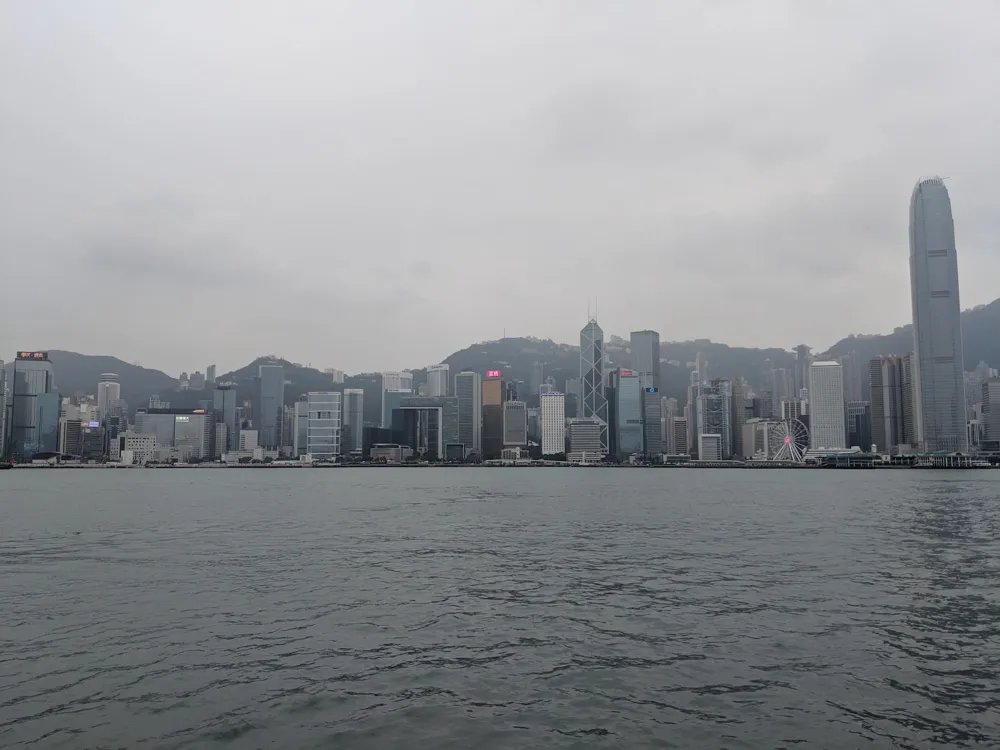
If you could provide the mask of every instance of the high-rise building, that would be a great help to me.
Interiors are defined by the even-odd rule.
[[[686,417],[680,416],[673,417],[672,434],[672,455],[690,455],[690,450],[688,444],[688,421]]]
[[[121,396],[121,389],[119,380],[119,376],[115,373],[103,373],[100,377],[97,386],[97,400],[98,420],[103,420],[109,413],[110,408]]]
[[[342,449],[344,453],[358,452],[362,451],[363,443],[364,390],[360,388],[346,388],[343,393],[343,412]]]
[[[527,409],[526,402],[518,400],[511,400],[504,403],[503,414],[504,425],[503,442],[504,447],[527,447]]]
[[[226,444],[216,447],[223,453],[234,452],[238,450],[239,431],[241,426],[238,415],[237,394],[234,384],[230,383],[217,384],[213,392],[213,406],[216,422],[226,424]]]
[[[450,367],[446,364],[431,365],[427,369],[427,396],[432,397],[446,396],[450,395]]]
[[[843,370],[845,397],[846,402],[853,402],[865,401],[869,399],[867,371],[857,351],[852,351],[838,358]]]
[[[448,445],[458,445],[458,398],[453,396],[439,397],[428,397],[412,396],[402,400],[400,406],[392,413],[392,433],[398,436],[398,442],[411,448],[414,454],[433,460],[445,460],[449,454]]]
[[[259,433],[260,445],[267,449],[277,449],[281,444],[284,408],[284,370],[281,364],[260,364],[258,374],[260,388],[259,403],[259,413],[255,413],[255,420]]]
[[[199,371],[196,371],[190,375],[189,382],[189,390],[204,390],[206,383],[206,376]]]
[[[506,394],[505,384],[501,376],[501,370],[489,370],[482,382],[482,458],[488,460],[499,459],[502,453],[504,433],[503,405],[505,400]]]
[[[731,382],[731,393],[730,404],[731,414],[730,418],[732,443],[731,450],[731,455],[737,459],[741,459],[753,453],[748,454],[743,445],[743,429],[747,416],[747,399],[748,387],[745,381],[741,378]]]
[[[568,423],[569,453],[592,457],[606,454],[601,442],[602,433],[606,431],[608,425],[603,425],[598,419],[571,419]]]
[[[843,372],[840,363],[835,361],[818,361],[811,364],[809,370],[809,389],[810,449],[846,449],[845,405],[843,383]]]
[[[781,397],[788,400],[793,394],[797,395],[801,389],[809,387],[809,368],[812,362],[811,348],[805,344],[794,347],[795,357],[795,363],[791,385],[791,392],[785,392]]]
[[[341,452],[341,392],[309,392],[307,396],[308,419],[307,432],[307,451],[314,461],[335,461]]]
[[[871,360],[869,364],[869,386],[871,410],[872,442],[880,452],[890,454],[913,451],[916,440],[916,430],[914,408],[915,387],[912,380],[913,372],[911,355],[902,356],[891,355]]]
[[[990,377],[982,382],[981,391],[981,398],[985,440],[993,443],[1000,442],[1000,377]]]
[[[661,455],[663,451],[662,401],[657,387],[648,386],[642,389],[643,411],[643,422],[642,426],[643,438],[643,452],[646,457]]]
[[[308,451],[308,440],[309,406],[308,397],[295,402],[293,409],[293,432],[292,455],[298,458],[304,456]]]
[[[7,447],[7,422],[8,400],[6,372],[4,362],[1,358],[0,361],[0,458],[6,457]]]
[[[732,443],[732,383],[724,379],[714,379],[708,382],[702,382],[698,387],[698,393],[696,401],[696,427],[698,439],[698,457],[705,460],[710,460],[700,454],[701,447],[706,444],[701,437],[705,435],[719,435],[721,441],[719,450],[720,460],[727,460],[731,457]],[[715,443],[710,442],[714,455]]]
[[[342,370],[334,368],[329,368],[324,370],[324,373],[330,375],[332,384],[337,385],[343,384],[345,381],[345,372]]]
[[[679,404],[676,398],[661,397],[662,450],[660,451],[665,454],[676,454],[677,452],[674,442],[674,425],[673,421],[675,417],[679,416]]]
[[[216,379],[216,371],[217,369],[215,364],[211,364],[206,369],[206,381],[208,385],[215,385]]]
[[[7,426],[8,436],[7,455],[14,460],[27,460],[37,453],[53,453],[58,450],[59,424],[61,400],[56,390],[54,369],[46,352],[33,352],[23,351],[17,353],[11,368],[10,380],[7,384],[8,402]]]
[[[482,455],[482,397],[483,393],[482,378],[478,372],[464,371],[455,376],[455,388],[458,401],[459,417],[459,428],[458,441],[463,444],[466,457]]]
[[[389,391],[409,391],[412,395],[413,389],[413,377],[411,372],[407,371],[387,371],[382,373],[382,407],[381,411],[382,415],[382,428],[389,428],[391,425],[391,413],[392,409],[387,407],[385,399],[385,393]]]
[[[719,461],[724,460],[724,450],[723,435],[716,433],[707,434],[703,433],[699,435],[699,460],[706,461]]]
[[[611,373],[611,385],[614,395],[614,421],[610,428],[615,432],[613,441],[616,451],[616,458],[620,461],[627,461],[631,455],[643,455],[643,390],[641,377],[632,370],[618,369]]]
[[[582,403],[578,413],[585,419],[596,420],[601,426],[601,449],[606,455],[609,449],[608,406],[604,391],[604,338],[603,331],[595,319],[590,319],[587,325],[580,332],[580,374],[582,393]]]
[[[953,217],[949,193],[940,176],[919,180],[911,195],[909,234],[916,394],[915,405],[916,438],[924,452],[968,452],[968,443],[963,378],[963,347],[960,314],[959,285]]]
[[[212,410],[196,409],[138,409],[135,417],[134,434],[155,436],[157,449],[172,448],[178,461],[186,461],[192,459],[201,460],[214,458],[215,416]]]
[[[565,453],[566,430],[565,425],[565,398],[563,394],[555,391],[540,393],[541,449],[542,455],[552,455]]]
[[[395,388],[382,391],[382,404],[383,410],[382,423],[386,429],[392,428],[392,414],[394,410],[399,408],[403,400],[416,395],[409,389],[398,389]]]
[[[871,404],[867,401],[848,401],[846,406],[847,412],[847,447],[857,447],[864,451],[870,451],[872,443]]]
[[[631,369],[639,375],[643,388],[661,388],[660,339],[658,332],[649,330],[643,330],[630,333]]]

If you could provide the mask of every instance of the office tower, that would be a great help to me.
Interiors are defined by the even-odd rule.
[[[398,408],[394,409],[392,415],[392,433],[398,437],[398,443],[411,447],[414,454],[423,456],[429,460],[444,460],[454,453],[449,446],[459,446],[458,435],[459,429],[458,422],[459,400],[456,396],[442,397],[430,397],[410,396],[402,400]]]
[[[639,375],[643,388],[652,388],[661,389],[660,344],[660,338],[658,332],[649,330],[643,330],[630,333],[631,369]]]
[[[646,457],[661,455],[663,450],[662,400],[657,388],[649,386],[642,389],[643,411],[643,421],[642,425],[643,437],[643,452]]]
[[[463,444],[466,458],[474,455],[478,456],[482,454],[482,379],[479,373],[468,371],[464,371],[455,376],[455,388],[459,406],[459,430],[458,441]]]
[[[284,408],[284,370],[281,364],[261,364],[258,373],[260,389],[259,402],[260,413],[254,415],[259,434],[260,445],[266,449],[277,449],[281,444]]]
[[[872,442],[881,453],[892,454],[912,451],[916,440],[916,430],[914,408],[915,387],[912,380],[913,374],[912,357],[891,355],[870,360],[869,366]]]
[[[773,395],[771,391],[762,391],[753,398],[752,403],[752,414],[753,418],[766,419],[772,419],[774,414],[774,406]]]
[[[568,458],[579,461],[582,457],[605,455],[605,450],[601,442],[602,434],[606,434],[607,426],[598,420],[585,418],[568,420],[569,452]]]
[[[871,414],[871,404],[867,401],[847,401],[847,447],[859,447],[863,451],[870,451],[872,443]]]
[[[233,384],[225,383],[216,386],[213,392],[213,406],[216,422],[226,425],[226,444],[216,447],[221,449],[223,453],[235,452],[238,448],[240,424],[237,405],[237,393]]]
[[[608,405],[604,391],[604,376],[603,331],[593,318],[580,332],[580,374],[582,393],[582,403],[578,413],[585,419],[596,420],[601,426],[601,448],[606,454],[609,448]]]
[[[56,391],[54,369],[46,352],[34,352],[22,351],[17,353],[11,368],[10,377],[7,387],[9,406],[8,417],[8,439],[7,456],[15,460],[28,460],[37,453],[57,452],[61,399]]]
[[[109,409],[114,403],[120,399],[120,395],[121,389],[118,375],[114,373],[103,373],[100,377],[97,386],[97,403],[98,421],[103,420],[109,413]]]
[[[446,396],[450,395],[449,382],[450,384],[450,367],[446,364],[431,365],[427,369],[427,396],[432,397]]]
[[[392,414],[393,410],[398,409],[403,399],[415,396],[412,390],[408,389],[391,389],[382,391],[382,404],[383,408],[382,423],[386,429],[391,429],[392,425]]]
[[[189,386],[190,390],[204,390],[206,383],[206,378],[204,374],[199,371],[196,371],[190,375]]]
[[[611,373],[611,385],[608,392],[613,394],[609,399],[609,417],[614,412],[609,429],[613,432],[612,441],[618,461],[627,461],[632,454],[643,454],[643,390],[641,377],[632,370],[617,369]]]
[[[59,453],[65,455],[80,456],[82,447],[82,424],[80,419],[65,418],[61,418],[59,426],[58,449]]]
[[[309,406],[308,397],[301,399],[294,404],[293,411],[293,430],[292,455],[299,458],[308,452],[308,438]]]
[[[172,449],[173,457],[182,462],[193,459],[200,460],[214,458],[215,416],[211,410],[193,409],[167,409],[137,409],[133,431],[137,435],[154,435],[157,449]]]
[[[688,421],[686,417],[682,416],[677,416],[673,418],[673,425],[672,430],[673,434],[672,441],[673,455],[690,455],[690,450],[688,444]]]
[[[566,400],[567,418],[575,418],[581,415],[583,399],[582,392],[582,380],[578,378],[566,378],[565,385],[563,390]]]
[[[565,453],[566,430],[565,425],[565,398],[563,394],[555,391],[540,393],[541,451],[543,456]]]
[[[503,447],[503,408],[506,392],[505,385],[500,370],[490,370],[482,382],[482,459],[500,459]]]
[[[7,417],[8,405],[7,382],[4,360],[0,359],[0,458],[6,456],[7,446],[8,441],[7,436]]]
[[[221,422],[216,422],[215,427],[214,450],[213,455],[216,460],[221,459],[227,453],[229,442],[229,426]]]
[[[308,420],[307,425],[306,450],[314,461],[335,461],[341,452],[341,410],[342,404],[340,392],[308,392],[307,397]]]
[[[996,444],[1000,439],[1000,377],[990,377],[982,382],[981,391],[981,398],[985,440]],[[999,450],[1000,446],[995,447],[991,446],[995,450]]]
[[[178,379],[178,390],[189,390],[189,377],[187,372],[182,372]]]
[[[409,391],[412,395],[413,387],[413,382],[412,373],[408,371],[396,372],[398,371],[388,371],[382,373],[382,407],[381,411],[382,415],[382,427],[387,428],[391,426],[390,422],[391,418],[391,408],[387,408],[385,400],[385,393],[391,391]]]
[[[792,394],[797,395],[801,388],[809,388],[809,368],[812,362],[811,349],[808,345],[799,345],[794,348],[795,356],[795,364],[791,381],[791,392],[786,391],[782,396],[789,401]]]
[[[939,176],[919,180],[911,195],[909,235],[916,394],[915,405],[916,439],[924,452],[967,452],[968,444],[963,379],[963,349],[960,314],[959,286],[953,218],[948,190]]]
[[[838,361],[820,361],[811,363],[809,370],[809,386],[810,448],[832,450],[846,448],[845,406],[842,368]]]
[[[724,439],[721,434],[713,433],[709,434],[703,433],[699,435],[699,460],[706,461],[719,461],[724,460]]]
[[[674,428],[673,419],[680,415],[678,402],[676,398],[661,397],[662,453],[667,454],[673,454],[677,453],[673,432]]]
[[[852,351],[838,359],[843,369],[845,397],[846,402],[869,400],[867,372],[858,352]]]
[[[712,460],[701,455],[701,448],[705,443],[701,438],[705,435],[720,435],[719,460],[728,460],[731,456],[732,437],[731,408],[732,385],[730,381],[723,379],[714,379],[706,383],[702,382],[698,387],[698,394],[696,400],[696,429],[698,452],[698,457],[704,460]],[[713,451],[714,456],[715,442],[709,441]]]
[[[511,400],[504,403],[503,414],[503,447],[527,447],[527,409],[525,401]]]
[[[206,369],[206,383],[209,385],[214,385],[216,381],[216,364],[211,364]]]
[[[364,390],[359,388],[348,388],[343,391],[343,416],[342,439],[342,449],[344,453],[358,452],[362,450],[363,436]]]
[[[741,459],[749,455],[743,445],[743,426],[746,422],[747,414],[747,399],[748,387],[745,381],[741,378],[732,382],[730,405],[731,413],[730,417],[732,444],[731,449],[731,455],[737,459]]]

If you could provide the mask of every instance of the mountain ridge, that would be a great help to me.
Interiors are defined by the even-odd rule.
[[[194,407],[211,397],[211,389],[178,391],[176,379],[159,370],[138,366],[109,355],[90,355],[56,349],[48,351],[56,372],[56,384],[63,395],[78,396],[94,393],[101,373],[114,372],[120,376],[122,396],[132,409],[146,405],[150,395],[157,394],[175,406]],[[475,343],[442,359],[454,373],[467,369],[479,372],[499,368],[511,379],[532,383],[533,379],[553,377],[558,388],[564,388],[566,379],[579,378],[579,347],[530,336],[505,338]],[[744,377],[759,387],[765,371],[771,367],[791,367],[794,361],[793,352],[778,348],[733,347],[706,339],[661,342],[663,394],[683,400],[689,377],[687,364],[701,353],[710,377]],[[292,403],[309,390],[364,388],[366,396],[365,420],[377,421],[380,385],[377,372],[347,376],[343,385],[333,385],[329,375],[316,368],[303,366],[277,356],[259,357],[239,369],[222,374],[217,380],[235,382],[240,399],[252,398],[258,365],[272,361],[285,366],[287,403]],[[962,314],[965,370],[972,370],[981,360],[995,366],[1000,362],[1000,298],[990,303],[966,310]],[[912,350],[912,325],[905,324],[884,335],[848,335],[822,353],[834,358],[855,352],[862,362],[885,354],[904,354]],[[605,349],[613,365],[627,366],[631,363],[626,342],[608,333]],[[415,383],[425,382],[426,368],[412,368]]]

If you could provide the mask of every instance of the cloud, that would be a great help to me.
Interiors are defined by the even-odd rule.
[[[340,5],[306,1],[286,6],[248,1],[151,6],[126,2],[10,5],[0,26],[0,149],[0,243],[26,279],[3,298],[19,323],[0,332],[0,352],[31,344],[114,354],[174,371],[239,366],[262,350],[350,371],[423,365],[504,330],[575,342],[589,299],[599,298],[602,327],[610,333],[655,327],[665,340],[707,337],[739,345],[782,346],[808,341],[820,350],[849,332],[886,331],[909,320],[906,218],[910,189],[920,174],[947,174],[955,212],[964,305],[997,298],[997,218],[991,202],[1000,159],[992,146],[1000,116],[1000,74],[992,29],[1000,26],[1000,8],[986,0],[970,0],[961,7],[886,3],[721,2],[680,5],[641,0],[623,5],[561,1],[510,5],[442,0]],[[191,336],[206,325],[218,335]]]

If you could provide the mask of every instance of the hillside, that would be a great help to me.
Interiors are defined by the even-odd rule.
[[[530,337],[502,339],[474,344],[445,358],[453,374],[467,369],[482,373],[492,369],[501,369],[507,378],[530,383],[552,376],[558,388],[565,388],[566,379],[579,378],[579,347]],[[93,394],[102,372],[119,373],[123,397],[133,409],[146,404],[153,393],[179,407],[195,407],[211,397],[211,391],[176,391],[176,380],[162,372],[129,364],[115,357],[87,355],[53,349],[50,353],[60,391],[67,395]],[[740,348],[706,340],[662,343],[662,394],[685,401],[690,369],[687,365],[701,353],[710,377],[746,377],[754,386],[761,387],[764,373],[772,367],[791,367],[795,356],[787,350]],[[258,365],[276,361],[285,367],[287,405],[309,391],[361,387],[365,393],[365,421],[378,422],[381,416],[381,379],[377,373],[364,373],[347,377],[343,386],[333,386],[328,375],[314,368],[302,367],[283,359],[259,358],[239,370],[221,375],[219,382],[235,381],[239,400],[251,400],[256,394]],[[1000,299],[962,313],[965,369],[972,370],[982,360],[993,366],[1000,366]],[[834,358],[856,351],[862,361],[884,354],[905,353],[912,350],[912,327],[907,324],[886,335],[850,336],[836,343],[827,353]],[[607,353],[613,365],[630,366],[628,349],[612,344],[608,335]],[[426,381],[426,370],[413,368],[415,385]]]

